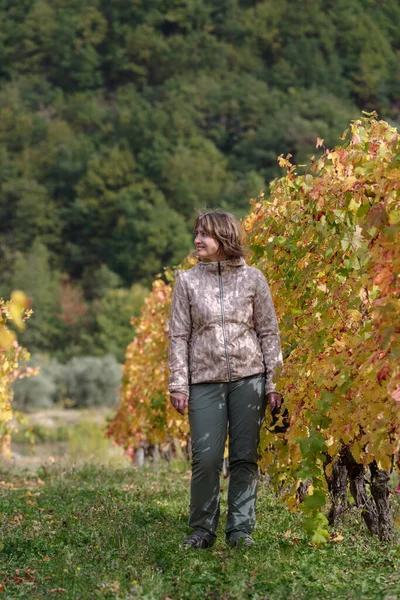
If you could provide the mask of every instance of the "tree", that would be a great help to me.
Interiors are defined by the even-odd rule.
[[[57,342],[62,339],[62,326],[60,321],[57,317],[61,310],[59,299],[61,288],[60,274],[52,270],[49,263],[49,253],[47,249],[39,240],[35,240],[27,254],[18,254],[13,265],[13,272],[6,283],[3,283],[0,293],[6,296],[10,293],[10,289],[20,289],[24,288],[34,310],[30,328],[20,334],[21,341],[32,351],[41,351],[52,350],[57,346]]]
[[[173,155],[166,158],[164,163],[162,175],[165,182],[164,186],[175,209],[192,222],[196,207],[213,204],[216,199],[224,197],[229,180],[227,169],[227,161],[212,142],[199,137],[190,139],[188,147],[178,147]]]
[[[104,296],[96,303],[96,319],[98,328],[97,343],[98,347],[105,353],[111,354],[117,358],[118,362],[123,363],[125,355],[126,348],[135,334],[135,331],[131,324],[131,320],[138,317],[148,290],[139,284],[134,284],[130,289],[120,288],[108,290]]]

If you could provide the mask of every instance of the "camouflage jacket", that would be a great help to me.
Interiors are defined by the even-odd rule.
[[[266,393],[276,390],[273,380],[275,369],[283,363],[277,319],[268,285],[262,272],[250,266],[241,258],[218,262],[199,262],[195,267],[183,272],[176,277],[172,300],[169,331],[169,352],[168,361],[170,373],[169,393],[179,392],[189,395],[189,384],[211,382],[227,382],[262,373],[266,373]]]

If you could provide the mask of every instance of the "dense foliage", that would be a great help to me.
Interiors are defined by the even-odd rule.
[[[279,381],[291,419],[289,431],[283,436],[264,430],[262,463],[278,485],[285,484],[288,505],[294,509],[299,503],[297,490],[300,479],[311,479],[312,486],[303,506],[314,541],[321,542],[326,535],[320,508],[325,505],[326,480],[344,448],[349,448],[356,463],[362,465],[376,464],[379,469],[388,470],[400,449],[400,281],[400,138],[397,130],[372,117],[353,122],[343,137],[344,144],[324,153],[318,160],[312,158],[304,174],[298,174],[289,156],[279,158],[279,164],[287,170],[287,175],[273,182],[269,194],[254,201],[251,213],[244,221],[252,254],[252,263],[266,273],[276,305],[285,355],[285,371]],[[170,285],[157,280],[137,326],[137,337],[128,348],[121,407],[110,427],[110,434],[127,448],[136,447],[147,437],[153,442],[186,434],[186,427],[167,401],[166,371],[167,321],[171,293]],[[318,139],[317,146],[323,146],[323,139]]]
[[[397,130],[386,123],[372,118],[354,122],[344,136],[345,144],[332,150],[326,149],[322,158],[311,162],[306,175],[298,175],[288,157],[278,159],[288,175],[272,184],[269,197],[256,202],[245,223],[253,253],[253,262],[267,274],[276,303],[286,353],[285,370],[281,385],[291,417],[291,428],[282,441],[265,431],[264,445],[275,444],[275,461],[268,451],[262,461],[278,479],[293,483],[288,499],[290,507],[295,505],[298,479],[311,478],[315,492],[304,502],[312,514],[325,504],[325,475],[330,475],[335,461],[348,446],[356,463],[364,465],[376,464],[377,468],[388,472],[400,450],[400,140]]]
[[[122,381],[122,400],[116,414],[108,428],[108,434],[132,456],[136,448],[146,444],[170,443],[175,438],[185,443],[189,432],[187,420],[180,416],[166,399],[168,384],[167,349],[168,330],[167,325],[171,296],[171,286],[159,279],[154,282],[152,291],[147,298],[140,317],[136,323],[136,336],[127,348]],[[168,278],[173,280],[173,275],[168,272]]]
[[[254,0],[150,0],[145,2],[118,0],[17,0],[0,0],[0,161],[0,294],[7,298],[24,269],[32,275],[24,288],[35,304],[32,325],[21,339],[32,350],[54,350],[62,361],[75,354],[107,353],[106,339],[114,327],[97,319],[99,299],[110,290],[125,290],[135,283],[149,284],[163,266],[177,264],[190,248],[189,226],[196,208],[205,204],[229,207],[244,216],[247,201],[277,174],[276,155],[290,152],[298,164],[306,159],[318,135],[331,147],[346,123],[362,109],[378,109],[383,116],[399,121],[400,76],[398,66],[400,54],[400,8],[397,1],[325,0],[290,1]],[[120,339],[112,338],[113,352],[121,345]],[[130,333],[126,320],[122,340]],[[34,282],[44,277],[39,289]]]
[[[10,289],[23,288],[28,294],[34,310],[29,329],[20,333],[20,340],[31,352],[50,353],[63,363],[74,355],[102,355],[111,353],[122,363],[124,355],[124,349],[131,339],[133,332],[130,320],[132,316],[138,315],[147,291],[146,287],[137,283],[128,288],[123,286],[120,278],[103,265],[88,275],[84,282],[73,281],[70,277],[51,267],[51,258],[45,245],[35,240],[31,248],[24,254],[18,253],[13,264],[14,271],[5,275],[0,286],[8,296]],[[87,297],[83,288],[87,283]]]

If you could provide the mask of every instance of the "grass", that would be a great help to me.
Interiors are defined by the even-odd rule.
[[[38,412],[23,416],[22,422],[16,423],[12,436],[13,464],[17,467],[37,468],[48,460],[52,461],[62,459],[75,463],[92,461],[103,464],[127,464],[126,456],[124,456],[122,449],[114,445],[105,435],[106,418],[111,414],[109,409],[99,408],[62,410],[57,409]]]
[[[55,464],[33,473],[0,474],[0,493],[2,549],[0,553],[0,600],[45,600],[53,598],[74,599],[218,600],[361,599],[400,600],[400,566],[398,545],[381,543],[366,532],[356,511],[350,512],[340,532],[333,532],[332,537],[337,539],[319,550],[310,545],[301,527],[299,515],[289,513],[265,485],[260,485],[257,528],[254,534],[256,545],[249,549],[232,550],[225,545],[223,532],[224,510],[217,543],[212,549],[200,551],[182,549],[179,545],[187,533],[188,489],[190,475],[187,464],[175,463],[138,469],[88,465],[72,468]]]

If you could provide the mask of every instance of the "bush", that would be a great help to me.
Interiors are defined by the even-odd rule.
[[[46,374],[40,371],[38,375],[31,380],[24,379],[16,381],[13,386],[14,390],[14,408],[24,412],[33,412],[37,410],[50,408],[53,403],[53,396],[56,390],[54,383]]]
[[[29,367],[41,367],[37,376],[31,379],[26,379],[18,380],[13,384],[14,396],[14,407],[18,410],[25,412],[34,412],[38,410],[51,408],[55,403],[65,398],[65,366],[59,363],[55,360],[50,360],[42,355],[34,355],[28,363]]]
[[[121,367],[113,356],[109,355],[104,357],[83,357],[71,359],[65,366],[65,380],[67,396],[75,407],[103,406],[112,406],[117,403],[118,395],[118,391],[121,381]]]
[[[36,355],[27,363],[32,367],[40,367],[40,371],[36,378],[15,381],[13,385],[14,393],[14,405],[16,409],[27,413],[50,408],[57,404],[69,407],[112,406],[116,404],[121,377],[121,367],[115,358],[110,355],[102,357],[77,357],[70,360],[64,365],[55,360],[42,355]]]

